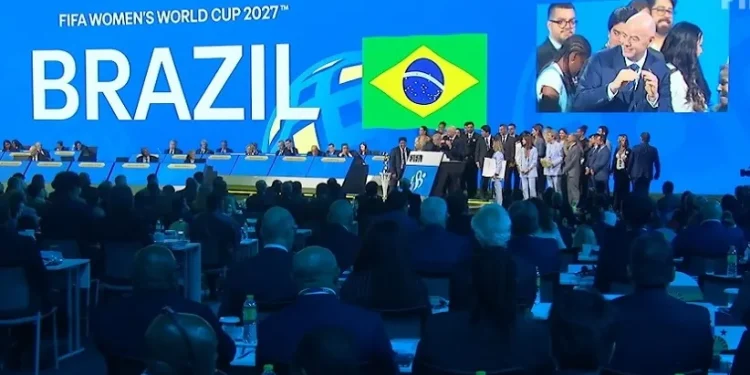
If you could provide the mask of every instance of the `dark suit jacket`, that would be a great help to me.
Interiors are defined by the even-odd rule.
[[[502,145],[504,157],[506,161],[507,161],[509,165],[515,163],[515,153],[516,147],[515,149],[516,136],[507,135],[506,139]],[[502,136],[500,136],[501,141],[502,143]]]
[[[149,155],[150,164],[151,163],[158,163],[159,161],[159,157],[154,155]],[[137,163],[141,163],[144,162],[145,158],[145,156],[144,155],[140,155],[136,157],[136,161]]]
[[[479,168],[483,168],[484,158],[491,158],[494,152],[492,149],[492,145],[494,144],[494,140],[490,135],[490,143],[488,148],[484,138],[480,136],[480,137],[476,143],[476,149],[474,157],[476,162],[479,162]]]
[[[693,255],[707,257],[722,257],[727,255],[730,246],[735,246],[738,252],[744,249],[744,238],[734,235],[720,221],[705,221],[698,225],[691,226],[680,232],[673,241],[673,248],[676,256],[681,257]]]
[[[164,153],[170,155],[178,155],[183,154],[183,152],[180,148],[176,148],[173,150],[169,150],[171,149],[167,148]]]
[[[594,285],[601,293],[608,293],[612,283],[630,284],[630,279],[627,272],[627,267],[630,261],[630,254],[631,246],[635,239],[644,233],[644,230],[627,230],[623,227],[608,227],[603,229],[602,242],[600,242],[600,252],[598,256]]]
[[[231,261],[230,255],[232,250],[239,249],[241,238],[240,226],[230,217],[220,213],[210,212],[204,212],[199,214],[195,217],[190,225],[190,238],[192,242],[197,242],[202,244],[202,249],[203,267],[210,267],[223,266],[227,264]],[[212,254],[208,254],[209,251],[216,252]]]
[[[337,224],[327,224],[319,230],[315,232],[311,238],[306,243],[307,246],[317,245],[329,249],[335,256],[339,267],[341,271],[347,270],[352,267],[357,254],[362,245],[360,239],[356,234],[352,233],[342,226]]]
[[[653,179],[658,178],[660,174],[660,161],[657,149],[649,144],[640,144],[633,147],[628,162],[628,169],[631,180],[635,180],[640,178]]]
[[[537,56],[536,65],[536,75],[538,76],[543,69],[547,65],[553,61],[558,52],[558,49],[556,49],[550,40],[547,37],[544,42],[537,47],[536,58]]]
[[[388,270],[366,270],[360,271],[355,269],[341,286],[340,294],[341,300],[347,303],[373,310],[395,310],[424,308],[429,311],[430,307],[429,297],[426,286],[420,277],[408,270],[406,274],[400,275],[394,275]]]
[[[9,268],[22,267],[29,285],[30,290],[34,297],[38,297],[38,302],[29,307],[35,310],[49,311],[51,307],[49,295],[49,286],[47,278],[47,272],[42,260],[41,255],[36,246],[35,242],[32,238],[22,236],[16,233],[14,228],[0,227],[0,268]],[[28,311],[21,312],[27,315]]]
[[[98,307],[93,315],[91,330],[98,348],[106,358],[110,356],[145,359],[147,354],[145,348],[145,333],[152,321],[160,314],[163,307],[168,306],[178,313],[187,313],[197,315],[206,320],[213,327],[218,339],[218,356],[217,363],[222,368],[228,368],[230,362],[234,359],[235,351],[234,341],[223,332],[217,318],[208,306],[187,299],[172,291],[137,291],[131,296],[118,299],[102,306]]]
[[[375,220],[375,222],[392,221],[396,223],[399,227],[401,232],[407,234],[413,233],[419,231],[419,225],[415,219],[411,217],[404,211],[399,210],[397,211],[389,211],[379,216]]]
[[[668,295],[664,288],[638,290],[632,294],[621,297],[613,301],[617,311],[617,320],[615,337],[616,347],[609,367],[627,373],[649,375],[682,373],[692,370],[708,370],[712,362],[713,334],[708,310],[704,307],[688,304]]]
[[[458,265],[468,259],[471,255],[470,242],[468,238],[452,233],[441,227],[432,225],[424,228],[415,234],[420,240],[414,243],[411,249],[411,262],[415,271],[421,273],[444,274],[450,273],[454,271]]]
[[[448,231],[459,235],[468,237],[473,235],[473,231],[471,227],[471,223],[472,215],[461,214],[463,215],[450,215],[448,218],[447,224],[446,226]]]
[[[447,154],[451,161],[452,160],[459,161],[463,161],[466,156],[467,150],[467,141],[465,136],[459,134],[455,136],[451,143],[451,147]]]
[[[620,71],[627,68],[622,52],[622,48],[618,46],[598,53],[591,57],[579,80],[577,93],[573,97],[573,111],[587,112],[672,112],[670,85],[670,72],[664,60],[654,53],[648,53],[642,69],[650,71],[659,79],[658,88],[659,97],[657,108],[653,108],[646,100],[645,82],[640,79],[634,92],[625,88],[621,89],[610,102],[608,95],[608,86],[615,78]]]
[[[390,173],[395,173],[399,179],[401,178],[403,171],[401,168],[402,162],[402,157],[400,147],[396,147],[391,150],[389,154],[388,165]],[[407,158],[411,151],[407,146],[406,150]],[[403,161],[404,167],[406,164],[406,160]]]
[[[746,330],[743,334],[740,341],[736,351],[730,375],[745,375],[750,373],[750,332]]]
[[[579,143],[577,143],[570,147],[565,153],[563,171],[565,175],[570,177],[577,178],[582,175],[582,169],[581,160],[584,155],[583,149]]]
[[[560,264],[558,256],[559,251],[559,247],[556,240],[547,238],[542,238],[531,236],[514,236],[507,242],[507,248],[513,255],[523,259],[534,266],[538,268],[541,275],[546,275],[560,272]]]
[[[216,150],[217,155],[218,154],[228,154],[233,153],[233,150],[230,148],[222,149],[220,148]]]
[[[395,374],[396,368],[390,341],[386,334],[384,323],[378,314],[340,302],[335,295],[313,295],[299,296],[294,303],[283,310],[268,317],[259,324],[258,329],[259,344],[256,353],[256,364],[288,364],[292,362],[297,346],[306,333],[317,328],[326,327],[336,327],[344,329],[351,333],[356,344],[360,362],[372,364],[383,364],[383,367],[392,370],[391,374]],[[388,375],[389,371],[383,374]]]
[[[196,150],[196,154],[201,155],[205,155],[207,154],[210,155],[215,153],[212,150],[208,149],[203,150],[199,148],[200,149]]]
[[[463,134],[462,139],[465,144],[465,149],[464,153],[465,158],[470,159],[474,159],[476,154],[476,149],[477,145],[482,139],[481,135],[476,131],[471,134],[465,133]]]
[[[40,162],[47,161],[52,161],[52,159],[48,153],[42,154],[43,153],[38,153],[36,156],[36,161]],[[33,156],[29,156],[29,160],[32,161],[34,161],[34,157]]]
[[[297,287],[292,279],[292,254],[281,249],[265,247],[255,256],[232,265],[227,274],[219,316],[241,316],[242,307],[247,295],[252,294],[262,309],[263,303],[281,303],[293,301],[297,293]]]
[[[591,149],[587,162],[587,166],[594,172],[593,179],[596,181],[607,181],[609,178],[610,155],[611,153],[609,148],[605,146],[602,146],[597,149]]]

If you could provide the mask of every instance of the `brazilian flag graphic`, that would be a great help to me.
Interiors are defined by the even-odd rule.
[[[363,128],[413,129],[423,125],[435,125],[442,120],[452,124],[462,124],[466,121],[473,121],[479,124],[485,124],[487,115],[487,36],[483,34],[461,34],[457,35],[392,37],[373,37],[363,39]]]

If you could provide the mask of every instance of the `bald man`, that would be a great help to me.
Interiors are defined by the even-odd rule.
[[[622,45],[602,51],[591,57],[579,80],[577,92],[573,100],[573,110],[580,112],[672,112],[669,76],[670,72],[662,56],[649,50],[649,46],[655,38],[656,26],[652,17],[644,13],[637,13],[626,22],[623,28]]]
[[[692,226],[689,230],[682,231],[676,236],[672,244],[677,257],[694,256],[722,258],[726,257],[730,247],[734,246],[738,253],[744,251],[746,244],[744,237],[736,235],[731,229],[724,226],[721,221],[723,211],[721,205],[715,200],[711,199],[701,204],[700,209],[701,222],[697,225]]]
[[[174,256],[168,248],[158,245],[152,245],[136,252],[132,279],[133,295],[100,304],[92,318],[91,328],[95,343],[109,365],[113,364],[112,359],[125,357],[132,358],[146,358],[144,335],[152,321],[161,314],[163,306],[169,306],[176,312],[197,315],[207,322],[216,332],[218,339],[218,348],[217,367],[227,370],[235,355],[235,346],[233,340],[222,331],[217,318],[208,306],[185,298],[177,291],[177,266]],[[118,280],[104,280],[113,284]],[[127,283],[128,279],[120,282]]]
[[[147,355],[147,375],[178,375],[187,373],[195,375],[212,375],[218,373],[215,366],[217,349],[217,334],[209,323],[198,315],[182,313],[177,313],[166,307],[164,312],[152,321],[145,334],[145,344]]]
[[[261,310],[274,310],[292,302],[296,295],[296,289],[291,277],[292,252],[296,234],[296,224],[290,212],[280,207],[271,207],[259,220],[259,232],[263,246],[257,255],[234,264],[230,268],[227,274],[220,310],[220,316],[241,316],[243,304],[247,295],[253,294]]]
[[[379,314],[341,302],[337,295],[336,286],[340,271],[334,255],[327,249],[315,246],[305,248],[295,255],[293,259],[292,274],[299,292],[295,302],[283,310],[270,316],[261,322],[258,328],[259,344],[256,351],[256,363],[287,365],[293,362],[295,351],[302,339],[308,332],[324,327],[340,328],[350,333],[354,340],[359,363],[366,363],[380,370],[375,372],[381,374],[394,374],[398,372],[393,359],[392,347]]]

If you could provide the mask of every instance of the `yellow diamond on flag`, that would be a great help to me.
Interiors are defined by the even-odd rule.
[[[438,111],[473,86],[479,83],[477,79],[462,69],[443,58],[425,46],[421,46],[404,59],[372,80],[370,84],[382,91],[393,100],[405,108],[424,118]],[[431,97],[436,99],[428,103],[419,103],[409,99],[407,95],[407,90],[404,83],[408,76],[407,70],[415,61],[428,61],[437,66],[441,81],[435,78],[436,73],[426,72],[413,72],[411,76],[424,78],[428,84],[432,84],[436,86],[437,95]]]

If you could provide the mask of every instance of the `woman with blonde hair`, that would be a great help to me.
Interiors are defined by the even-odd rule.
[[[495,172],[493,178],[492,177],[496,203],[502,206],[503,202],[503,189],[502,189],[504,177],[504,173],[503,164],[505,160],[503,152],[502,143],[498,136],[495,140],[492,145],[493,153],[492,157],[495,162]]]

